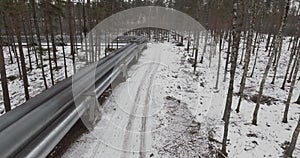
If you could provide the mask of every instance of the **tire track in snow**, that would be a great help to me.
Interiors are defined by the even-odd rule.
[[[142,121],[141,133],[140,148],[140,153],[139,153],[141,158],[146,158],[146,137],[145,137],[147,121],[149,108],[149,103],[151,92],[151,88],[153,84],[153,80],[159,66],[157,65],[155,65],[155,66],[151,74],[153,74],[150,77],[150,82],[147,87],[146,97],[144,107]],[[158,61],[159,62],[160,60],[160,55]]]
[[[127,148],[130,148],[132,144],[131,140],[132,136],[131,134],[132,132],[132,127],[136,117],[135,115],[137,111],[139,103],[140,103],[142,94],[141,92],[144,86],[144,84],[147,84],[147,80],[148,79],[149,84],[148,84],[146,93],[145,98],[144,106],[143,110],[142,125],[140,133],[141,134],[139,151],[140,157],[145,157],[145,153],[144,151],[146,146],[145,135],[147,119],[148,112],[149,106],[150,89],[153,83],[153,79],[158,68],[158,66],[153,62],[159,62],[160,60],[160,53],[155,53],[155,58],[158,58],[158,61],[154,59],[149,67],[145,72],[141,81],[146,81],[146,82],[140,82],[138,88],[137,92],[135,97],[134,104],[131,110],[129,119],[128,124],[127,124],[122,148],[123,150],[122,158],[126,158],[130,152]]]

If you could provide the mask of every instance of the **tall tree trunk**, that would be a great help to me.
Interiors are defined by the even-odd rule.
[[[222,143],[222,147],[221,151],[223,155],[227,156],[227,149],[226,151],[227,144],[228,130],[229,122],[231,111],[232,101],[234,86],[235,74],[236,70],[239,47],[243,18],[244,2],[243,0],[233,0],[233,27],[232,31],[233,37],[233,41],[231,57],[231,61],[230,80],[229,85],[226,102],[223,119],[224,123],[224,129]],[[239,12],[238,10],[239,7]]]
[[[250,20],[250,28],[248,32],[247,40],[246,51],[245,58],[245,62],[244,69],[240,86],[239,93],[240,97],[239,98],[238,104],[236,110],[237,113],[239,113],[240,109],[240,107],[242,100],[244,92],[244,90],[246,83],[248,71],[250,61],[251,53],[251,49],[253,41],[253,36],[256,19],[255,17],[256,5],[256,0],[251,0],[251,6],[250,13],[251,17]],[[257,32],[256,34],[258,34]]]
[[[20,15],[17,15],[17,19],[14,20],[15,31],[17,38],[19,51],[21,64],[22,74],[24,91],[26,100],[28,100],[30,99],[28,87],[29,87],[27,75],[26,63],[25,60],[23,50],[21,36],[20,24],[21,18],[20,20]]]
[[[36,43],[33,32],[33,28],[31,27],[33,27],[30,19],[29,22],[30,38],[31,44],[30,45],[32,46],[34,53],[36,65],[37,69],[39,66],[38,58],[37,54],[36,47],[35,47],[37,43]]]
[[[293,38],[294,37],[290,37],[288,48],[287,52],[288,50],[289,52],[292,42],[294,41]],[[295,38],[296,38],[296,37],[295,36]]]
[[[295,55],[297,52],[297,48],[299,48],[300,44],[299,38],[300,34],[300,28],[298,27],[297,28],[297,32],[296,30],[297,37],[295,37],[296,40],[292,43],[294,43],[293,46],[292,50],[293,48],[292,53],[293,51]],[[287,82],[289,83],[291,79],[293,70],[294,70],[295,65],[296,61],[296,58],[295,61],[293,65],[289,79]],[[298,26],[300,25],[300,15],[298,15]],[[300,3],[299,6],[300,8]],[[298,42],[299,40],[299,44]],[[298,50],[299,52],[299,49]]]
[[[8,29],[10,30],[10,36],[12,43],[12,49],[14,53],[15,57],[17,61],[17,63],[19,74],[19,78],[22,79],[22,73],[21,66],[18,53],[17,50],[16,42],[15,39],[14,32],[13,28]],[[12,26],[14,26],[13,22],[11,18],[9,18],[10,24]]]
[[[284,113],[283,119],[282,121],[283,123],[287,123],[289,121],[287,121],[289,109],[291,100],[293,93],[294,88],[297,78],[298,71],[299,69],[300,61],[300,57],[299,53],[300,53],[298,50],[298,55],[297,64],[294,72],[293,77],[289,91],[289,94],[287,99],[285,108]],[[300,50],[300,47],[299,48]]]
[[[289,90],[289,94],[286,102],[284,112],[282,121],[283,123],[287,123],[288,118],[288,114],[290,106],[291,101],[293,94],[294,88],[296,83],[298,71],[300,66],[300,47],[297,47],[297,50],[295,50],[297,54],[297,59],[295,59],[295,61],[297,60],[297,64],[294,72],[292,81],[291,86]],[[298,16],[298,24],[300,24],[300,16]],[[299,34],[299,28],[298,26],[297,31]]]
[[[257,62],[259,48],[260,46],[260,38],[257,43],[257,41],[259,33],[257,31],[255,38],[252,52],[253,56],[255,53],[255,58],[252,69],[250,76],[252,78],[253,77]],[[256,54],[255,52],[256,50]]]
[[[196,33],[196,50],[195,57],[195,61],[193,65],[194,67],[194,75],[196,73],[197,63],[198,56],[199,42],[199,38],[200,34],[198,33]]]
[[[294,50],[296,50],[295,48],[293,51],[292,49],[291,52],[289,60],[287,67],[287,68],[283,82],[281,89],[284,90],[285,88],[285,86],[289,72],[293,59],[295,55],[295,51]]]
[[[61,41],[63,54],[64,66],[65,78],[68,78],[67,64],[66,59],[65,47],[64,44],[65,44],[63,34],[62,20],[60,16],[59,18],[59,23],[60,29]]]
[[[190,31],[189,33],[187,47],[187,54],[189,54],[190,50],[189,51],[190,47]]]
[[[11,110],[11,107],[9,94],[7,82],[6,73],[5,62],[4,58],[4,54],[2,46],[3,46],[1,35],[1,28],[0,31],[0,68],[1,82],[3,97],[4,105],[6,113],[7,112]]]
[[[50,72],[52,87],[55,83],[54,80],[53,69],[51,59],[52,61],[51,53],[50,49],[51,50],[50,46],[49,37],[49,33],[47,21],[45,21],[45,32],[47,47],[47,51],[49,60],[49,64]]]
[[[269,48],[269,46],[271,39],[272,34],[270,34],[272,33],[268,34],[267,43],[266,42],[265,52],[267,52]],[[273,36],[273,38],[274,38],[274,37]]]
[[[254,70],[255,72],[257,62],[258,54],[260,46],[260,42],[259,41],[256,49],[255,58],[253,65],[252,71],[250,77],[252,78],[254,74]],[[255,52],[255,49],[253,49],[253,52]]]
[[[216,52],[215,51],[216,46],[214,45],[213,47],[212,44],[210,45],[209,56],[209,69],[211,66],[211,64],[213,56],[214,53],[212,51]]]
[[[224,78],[223,82],[226,82],[227,76],[228,67],[230,59],[229,60],[231,52],[230,50],[232,41],[232,35],[231,37],[232,32],[230,29],[229,34],[229,39],[228,43],[227,52],[226,51],[227,54],[225,68],[224,74]]]
[[[222,50],[222,34],[221,32],[219,39],[220,37],[219,42],[219,53],[218,62],[217,77],[215,89],[217,90],[219,85],[220,71],[221,64],[221,60],[222,56],[221,58]]]
[[[268,58],[271,54],[273,50],[274,51],[275,40],[277,37],[277,35],[274,35],[272,40],[271,45],[269,49]],[[276,52],[275,51],[275,53],[276,53]],[[274,57],[273,56],[273,58],[274,58]]]
[[[245,30],[243,34],[243,39],[242,52],[239,64],[242,65],[242,63],[244,60],[244,53],[246,45],[247,40],[246,42],[247,33]]]
[[[89,42],[90,50],[89,48],[90,57],[90,61],[91,63],[94,62],[95,56],[94,46],[94,42],[93,38],[94,38],[92,33],[90,33],[88,39],[89,37]],[[88,8],[87,10],[88,22],[88,26],[87,26],[89,31],[91,31],[92,25],[92,20],[91,9],[91,5],[90,0],[87,0],[87,4]]]
[[[201,65],[203,63],[204,57],[205,52],[206,54],[207,47],[208,35],[208,31],[205,31],[205,41],[202,54],[200,61]]]
[[[297,62],[297,57],[299,54],[294,55],[296,56],[293,63],[292,68],[290,72],[289,79],[288,77],[287,83],[291,83],[292,78],[294,70],[296,66]],[[296,53],[296,52],[295,51],[295,53]]]
[[[42,74],[44,83],[45,89],[48,89],[47,82],[44,69],[43,59],[43,55],[41,42],[40,33],[39,26],[37,18],[36,10],[35,5],[35,0],[30,0],[30,2],[32,6],[33,15],[34,25],[36,31],[38,42],[38,48],[40,49],[38,49],[40,60],[40,62],[41,66],[40,66],[42,70]]]
[[[7,42],[10,44],[12,44],[12,42],[9,37],[10,37],[10,33],[9,32],[7,23],[4,13],[2,14],[3,20],[3,22],[2,20],[4,27],[7,38]],[[10,50],[9,50],[10,58],[10,63],[13,64],[14,63],[13,58],[13,57]],[[15,51],[13,50],[15,49],[11,48],[12,51]],[[9,45],[8,44],[9,49],[10,49]],[[11,47],[13,47],[12,45]]]
[[[25,37],[27,48],[27,52],[29,61],[29,65],[30,71],[32,70],[32,66],[31,55],[29,43],[28,38],[25,27],[26,26],[24,20],[23,16],[21,16],[23,27],[23,32]]]
[[[59,69],[58,70],[57,55],[57,50],[55,41],[54,30],[53,21],[51,16],[48,16],[48,21],[50,32],[51,41],[52,45],[53,55],[53,59],[55,66],[55,70],[58,71]]]
[[[274,60],[275,65],[274,68],[274,73],[273,78],[271,84],[274,84],[276,79],[277,73],[279,62],[281,56],[281,52],[282,44],[283,41],[281,40],[279,45],[279,49],[275,52],[277,52],[277,58],[278,59]]]
[[[269,57],[267,65],[261,82],[260,85],[259,92],[257,98],[255,109],[253,113],[253,117],[252,122],[253,125],[257,125],[257,121],[258,111],[260,107],[260,104],[261,98],[263,94],[264,87],[269,71],[271,67],[272,61],[276,52],[276,50],[278,50],[280,42],[281,40],[282,42],[282,38],[284,27],[285,29],[286,21],[290,5],[290,0],[285,0],[285,9],[282,15],[282,19],[281,24],[279,29],[278,34],[276,37],[274,48],[272,52],[270,57]]]
[[[300,115],[298,121],[298,122],[296,127],[293,133],[291,142],[289,146],[288,145],[287,149],[284,153],[285,157],[287,157],[291,158],[293,154],[293,152],[295,148],[299,134],[300,130]]]
[[[74,39],[74,30],[73,21],[72,19],[74,18],[72,14],[72,10],[71,7],[72,3],[71,0],[68,0],[67,3],[67,8],[68,18],[69,28],[70,42],[71,52],[73,64],[73,70],[74,74],[76,73],[76,69],[75,56]]]

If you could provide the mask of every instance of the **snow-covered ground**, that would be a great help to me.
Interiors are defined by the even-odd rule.
[[[246,85],[245,94],[250,97],[247,101],[243,100],[241,107],[241,112],[238,114],[234,111],[237,105],[238,97],[234,95],[232,107],[231,122],[229,127],[228,146],[229,157],[279,157],[283,155],[283,150],[286,146],[286,142],[291,140],[291,137],[297,123],[300,110],[300,106],[298,104],[292,103],[289,112],[288,123],[282,123],[282,119],[290,84],[286,84],[285,90],[280,89],[282,84],[287,65],[289,59],[290,51],[287,51],[288,43],[288,39],[287,37],[283,44],[282,53],[276,79],[275,84],[271,84],[272,79],[274,72],[272,68],[270,72],[264,90],[264,96],[271,98],[267,103],[261,105],[258,117],[258,125],[256,126],[251,124],[253,112],[255,107],[255,103],[249,100],[254,95],[258,93],[259,86],[267,61],[268,52],[264,52],[265,48],[265,43],[263,40],[260,47],[257,69],[256,67],[254,75],[252,78],[248,77]],[[216,140],[221,141],[223,134],[223,122],[219,120],[222,116],[227,92],[228,83],[223,83],[220,88],[220,92],[213,95],[213,101],[207,119],[212,125],[211,127],[214,132],[214,136]],[[239,64],[236,76],[234,93],[238,92],[242,74],[243,72],[243,66]],[[300,84],[297,80],[295,87],[294,94],[291,101],[294,102],[300,94]],[[300,153],[300,142],[298,141],[294,152],[294,156],[299,157]],[[251,72],[254,60],[254,56],[252,56],[250,67],[250,71],[247,76],[249,76]],[[221,99],[221,105],[219,101],[216,103],[214,102]]]
[[[206,93],[204,96],[198,94],[206,90],[200,88],[198,81],[205,83],[196,76],[192,75],[191,65],[185,62],[185,57],[181,63],[182,52],[176,47],[169,43],[153,43],[148,46],[149,48],[142,53],[143,54],[137,64],[132,67],[129,72],[127,81],[120,84],[114,89],[112,94],[103,106],[102,119],[91,133],[83,135],[66,153],[63,157],[157,157],[182,157],[197,156],[201,153],[202,156],[209,156],[209,143],[206,131],[201,129],[201,124],[195,120],[195,116],[204,104],[202,100],[210,102]]]
[[[223,82],[223,76],[227,46],[226,41],[222,56],[222,64],[220,76],[219,89],[214,89],[217,72],[218,52],[214,56],[211,67],[208,66],[209,53],[206,53],[204,64],[198,64],[196,76],[189,60],[190,56],[185,52],[183,47],[177,47],[171,43],[150,43],[148,49],[144,51],[137,64],[133,65],[129,71],[127,80],[114,88],[112,94],[106,101],[101,109],[102,113],[102,118],[92,132],[83,135],[63,156],[67,158],[80,157],[200,157],[214,157],[221,144],[223,133],[223,125],[222,116],[227,92],[229,73],[227,77],[227,82]],[[273,73],[271,69],[264,91],[264,95],[272,99],[266,104],[262,104],[258,116],[258,126],[251,125],[252,115],[255,104],[249,99],[243,101],[239,115],[234,111],[239,97],[234,96],[233,101],[228,140],[228,149],[229,157],[281,157],[287,142],[291,140],[291,136],[296,125],[300,111],[300,106],[292,103],[289,112],[289,122],[285,124],[281,122],[286,99],[288,94],[290,84],[288,82],[285,90],[280,89],[290,54],[287,50],[289,37],[284,42],[276,83],[270,85]],[[259,85],[267,60],[268,52],[264,52],[265,42],[262,42],[258,60],[258,64],[253,77],[247,79],[245,94],[250,97],[257,93]],[[13,107],[17,106],[25,101],[22,80],[16,79],[9,82],[9,89]],[[34,69],[29,73],[30,93],[31,97],[44,91],[41,69]],[[7,65],[7,76],[18,76],[17,64]],[[234,92],[238,92],[239,85],[243,69],[239,64],[236,76]],[[64,79],[64,71],[62,67],[58,72],[54,71],[56,83]],[[297,80],[292,101],[296,100],[300,92],[300,84]],[[72,65],[70,54],[67,54],[68,74],[72,74]],[[297,158],[300,154],[300,142],[298,141],[294,154]],[[63,60],[61,50],[59,50],[58,65],[63,67]],[[2,98],[0,98],[0,112],[3,111],[3,105]],[[85,64],[77,59],[78,68]],[[47,75],[47,83],[51,86],[50,75]],[[47,54],[43,64],[48,65]],[[254,55],[250,64],[250,72],[252,69]],[[203,41],[201,41],[200,50],[203,50]],[[49,66],[46,66],[45,71],[49,72]],[[6,55],[6,63],[9,57]],[[23,53],[27,54],[26,48]]]
[[[102,118],[93,131],[84,135],[62,156],[66,158],[75,157],[193,157],[215,157],[218,148],[220,149],[223,133],[223,125],[222,116],[227,92],[228,82],[222,82],[225,62],[225,47],[223,51],[221,73],[218,91],[214,89],[217,72],[217,58],[218,54],[214,55],[211,68],[208,64],[208,52],[203,64],[198,64],[196,75],[193,74],[193,68],[188,60],[189,56],[183,49],[177,47],[170,43],[151,43],[138,62],[129,71],[127,81],[118,85],[103,106],[102,111]],[[274,85],[270,84],[271,77],[267,81],[263,95],[274,98],[267,104],[262,104],[259,113],[258,126],[251,125],[252,115],[255,105],[252,101],[243,100],[240,114],[232,111],[228,142],[228,149],[229,157],[282,157],[286,142],[290,140],[298,118],[300,106],[292,102],[287,125],[281,122],[286,99],[288,93],[289,85],[288,83],[285,90],[281,90],[282,79],[289,56],[287,49],[287,40],[285,40],[277,79]],[[264,51],[264,42],[262,42],[261,49],[259,53],[258,65],[253,78],[248,78],[245,94],[251,96],[257,93],[258,88],[267,59],[267,55]],[[235,92],[238,92],[243,67],[239,64],[235,84]],[[299,92],[299,82],[297,82],[293,101],[297,99]],[[300,155],[300,142],[298,142],[294,152],[294,156]],[[238,97],[234,96],[232,107],[234,111],[237,104]],[[273,71],[268,75],[272,77]]]

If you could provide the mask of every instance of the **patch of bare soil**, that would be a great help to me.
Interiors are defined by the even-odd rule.
[[[158,153],[161,157],[172,157],[176,158],[187,157],[215,157],[216,154],[214,149],[210,142],[214,142],[208,138],[210,138],[209,133],[201,126],[205,123],[195,122],[195,116],[192,115],[186,104],[175,98],[168,95],[165,99],[166,100],[165,105],[165,109],[161,112],[165,113],[161,116],[157,116],[161,122],[159,126],[164,128],[158,128],[157,133],[161,133],[162,137],[156,136],[156,138],[161,139],[161,146],[157,147]]]
[[[274,98],[270,96],[263,95],[261,98],[261,99],[260,103],[263,104],[269,105],[267,106],[273,105],[277,102],[285,102],[285,101],[275,98]],[[248,101],[251,102],[256,103],[257,101],[258,94],[243,94],[243,98]],[[237,93],[235,93],[236,96],[241,96]]]

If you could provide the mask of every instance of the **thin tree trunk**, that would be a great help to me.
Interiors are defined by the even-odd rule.
[[[8,46],[8,50],[10,57],[9,63],[12,64],[13,64],[13,59],[11,51],[13,51],[10,49],[12,48]]]
[[[10,35],[7,24],[6,19],[4,13],[2,14],[3,20],[3,22],[2,22],[4,26],[4,28],[6,35],[7,41],[9,44],[8,44],[9,52],[9,59],[11,64],[15,63],[14,62],[13,57],[11,53],[11,50],[9,49],[12,49],[13,52],[13,48],[10,48],[9,45],[10,44],[13,43],[12,42],[9,37]]]
[[[93,38],[94,38],[92,33],[90,33],[88,39],[89,37],[89,42],[90,50],[89,48],[90,56],[90,61],[91,63],[94,62],[95,56],[94,46],[94,42]],[[87,4],[88,8],[87,10],[88,24],[87,22],[88,26],[87,25],[88,29],[89,30],[91,31],[92,25],[92,20],[91,9],[91,5],[90,0],[87,0]]]
[[[44,69],[43,60],[43,55],[41,42],[40,33],[39,27],[37,19],[36,11],[35,6],[35,2],[34,0],[30,0],[30,2],[32,6],[33,13],[34,25],[36,26],[34,26],[36,30],[38,40],[38,44],[39,50],[40,61],[42,72],[42,74],[44,82],[45,89],[48,89],[47,82]]]
[[[253,36],[256,19],[255,17],[256,5],[256,0],[251,0],[251,11],[250,16],[251,14],[250,23],[250,28],[248,32],[247,43],[246,47],[245,62],[244,69],[240,86],[239,95],[240,95],[238,103],[236,110],[237,114],[238,113],[240,112],[240,108],[244,92],[244,90],[246,83],[248,71],[250,61],[251,53],[251,49],[253,41]],[[258,34],[257,32],[256,34]],[[253,49],[255,49],[254,47]]]
[[[233,41],[231,57],[231,61],[230,80],[229,85],[226,102],[223,119],[224,123],[224,129],[222,143],[222,147],[221,151],[223,155],[227,156],[227,149],[226,151],[227,144],[228,130],[229,122],[231,111],[232,101],[234,86],[235,74],[236,70],[238,53],[240,40],[241,30],[242,26],[243,16],[244,4],[243,6],[244,1],[242,0],[234,0],[233,3],[233,27],[232,31],[233,37]],[[239,12],[238,10],[239,7]]]
[[[243,34],[243,41],[242,52],[240,60],[239,65],[242,65],[242,63],[244,59],[244,54],[246,43],[246,37],[247,35],[246,30]]]
[[[224,74],[224,78],[223,82],[226,82],[227,76],[228,67],[230,59],[229,60],[230,56],[230,53],[231,55],[230,51],[232,39],[231,35],[232,33],[231,29],[229,33],[229,38],[227,52],[226,51],[227,54],[225,68]]]
[[[4,58],[4,54],[2,46],[3,45],[1,37],[1,29],[0,32],[0,68],[1,82],[3,97],[4,105],[6,113],[7,112],[11,110],[11,107],[9,94],[7,82],[6,73],[5,62]]]
[[[190,44],[190,31],[189,33],[187,47],[187,54],[189,54]]]
[[[259,33],[260,32],[256,32],[256,33],[253,45],[252,54],[253,56],[255,53],[255,52],[257,45],[258,42],[257,41]]]
[[[290,55],[289,62],[288,63],[286,72],[283,82],[281,89],[284,90],[285,88],[285,86],[289,72],[293,59],[295,55],[295,51],[293,49]]]
[[[250,77],[252,78],[254,74],[256,67],[258,56],[260,44],[260,41],[257,46],[256,55],[255,53],[255,58],[252,70]],[[255,52],[254,48],[253,51],[254,52]]]
[[[254,61],[252,70],[250,75],[251,79],[253,77],[257,62],[259,48],[260,46],[260,38],[257,43],[258,35],[259,34],[257,31],[255,38],[252,52],[253,56],[255,53],[255,60]],[[255,52],[256,50],[256,54]]]
[[[25,60],[23,50],[21,38],[20,23],[19,24],[20,19],[20,15],[17,15],[18,18],[14,20],[15,31],[17,38],[19,51],[21,64],[22,74],[24,91],[26,100],[29,100],[30,98],[28,87],[29,87],[27,75],[27,72]]]
[[[296,67],[297,59],[298,54],[296,54],[296,58],[294,60],[291,71],[290,72],[289,79],[288,77],[287,83],[291,83],[291,81],[295,67]]]
[[[29,24],[30,32],[30,34],[31,38],[30,36],[31,44],[31,45],[34,51],[35,60],[36,64],[36,67],[39,67],[39,65],[37,53],[35,45],[36,44],[34,38],[32,24],[30,19],[29,22],[30,26]]]
[[[280,41],[279,48],[279,50],[275,52],[277,52],[277,59],[273,61],[277,62],[276,63],[274,69],[274,73],[273,78],[271,84],[274,84],[276,79],[277,73],[279,62],[281,55],[282,42],[284,41]]]
[[[198,54],[199,42],[199,38],[200,34],[198,33],[196,33],[196,47],[195,60],[194,65],[193,63],[194,69],[194,75],[196,73],[197,63]]]
[[[22,79],[23,79],[22,74],[21,66],[17,50],[16,45],[15,37],[14,35],[14,31],[11,27],[9,30],[10,30],[10,36],[12,43],[12,47],[16,60],[17,60],[17,64],[19,73],[19,78]],[[10,25],[13,26],[14,26],[12,19],[10,17],[9,21],[10,19]]]
[[[71,52],[73,64],[73,71],[75,75],[76,72],[75,54],[74,41],[74,32],[73,19],[72,21],[73,17],[71,7],[71,0],[68,0],[67,3],[67,8],[68,18],[69,28],[70,42]]]
[[[292,42],[294,41],[293,38],[294,37],[290,37],[288,48],[287,52],[288,50],[289,52]],[[295,36],[295,38],[296,38],[296,37]]]
[[[295,36],[295,39],[298,39],[293,42],[294,44],[292,50],[293,48],[292,53],[293,51],[295,55],[297,52],[297,47],[299,52],[300,41],[299,40],[300,30],[300,28],[298,27],[297,28],[297,32],[296,30],[297,38]],[[289,79],[287,82],[289,83],[291,79],[293,71],[295,67],[296,59],[295,60],[295,61],[293,65]],[[298,25],[300,24],[300,14],[298,17]],[[299,41],[299,43],[297,42]],[[299,55],[298,53],[297,55]],[[300,5],[299,6],[300,8]],[[300,80],[300,77],[299,78]]]
[[[253,125],[257,125],[257,121],[258,111],[260,107],[260,103],[264,88],[265,83],[270,69],[271,67],[272,61],[276,52],[277,49],[278,51],[280,41],[282,41],[283,30],[284,30],[286,23],[286,21],[289,9],[290,4],[290,0],[285,0],[285,9],[282,15],[282,19],[281,24],[279,29],[278,34],[276,37],[274,48],[272,52],[270,57],[269,57],[267,65],[261,82],[260,85],[259,92],[257,98],[255,109],[253,113],[253,117],[252,122]]]
[[[297,78],[297,76],[299,68],[300,63],[300,59],[299,50],[298,53],[297,65],[294,72],[293,77],[289,91],[289,94],[287,99],[285,108],[284,113],[283,119],[282,121],[283,123],[287,123],[289,121],[287,121],[289,109],[291,100],[293,93],[294,88]],[[300,50],[300,47],[299,48]]]
[[[291,142],[289,146],[288,146],[286,151],[284,153],[285,157],[292,157],[293,153],[294,150],[296,145],[300,130],[300,115],[299,117],[298,122],[296,127],[293,133]]]
[[[4,14],[2,15],[3,19],[3,22],[5,31],[7,38],[8,43],[12,43],[12,42],[9,37],[10,37],[10,34],[8,28],[6,19]],[[9,50],[10,58],[10,63],[13,64],[14,63],[13,60],[12,54],[10,50]],[[12,51],[15,51],[13,50],[15,49],[11,48]],[[9,49],[10,49],[9,45],[8,44]]]
[[[269,49],[268,57],[269,57],[274,49],[274,46],[275,40],[277,37],[278,36],[274,35],[272,40],[271,45]]]
[[[222,35],[220,35],[219,46],[219,55],[218,62],[217,77],[215,89],[218,89],[219,83],[220,74],[221,60],[222,45]]]
[[[274,59],[272,63],[273,69],[275,69],[275,65],[278,57],[279,51],[279,49],[278,51],[279,47],[276,51],[275,49],[275,52]],[[281,40],[280,43],[282,42]],[[280,46],[281,46],[280,44],[279,48]]]
[[[59,22],[60,30],[61,38],[62,48],[63,54],[64,66],[65,78],[68,78],[67,64],[66,59],[65,47],[64,44],[65,44],[63,34],[62,20],[60,16],[59,18]]]
[[[268,34],[267,43],[266,42],[265,52],[267,52],[269,48],[269,46],[271,39],[272,34],[270,34],[272,33]]]
[[[205,52],[206,54],[207,47],[208,35],[208,31],[205,31],[205,41],[203,50],[202,55],[200,61],[201,65],[203,63],[204,57]]]
[[[209,50],[209,69],[211,67],[212,57],[213,57],[213,54],[212,51],[214,51],[215,48],[215,46],[212,48],[212,44],[210,45],[210,50]],[[212,50],[213,49],[213,50]]]
[[[49,34],[48,25],[46,21],[45,23],[45,33],[47,45],[47,50],[48,54],[49,62],[50,73],[52,86],[55,84],[54,80],[53,69],[51,60],[52,60],[50,49],[51,49],[50,46],[49,38]]]
[[[30,71],[33,69],[32,66],[31,54],[30,49],[28,38],[25,27],[25,23],[23,17],[24,16],[21,16],[23,27],[23,32],[25,37],[27,48],[28,57],[29,61],[29,65]]]
[[[53,60],[55,65],[55,69],[56,71],[60,70],[58,68],[57,57],[57,53],[56,55],[57,50],[55,42],[54,29],[53,22],[51,16],[48,16],[48,21],[50,32],[51,41],[52,45],[53,55]]]

